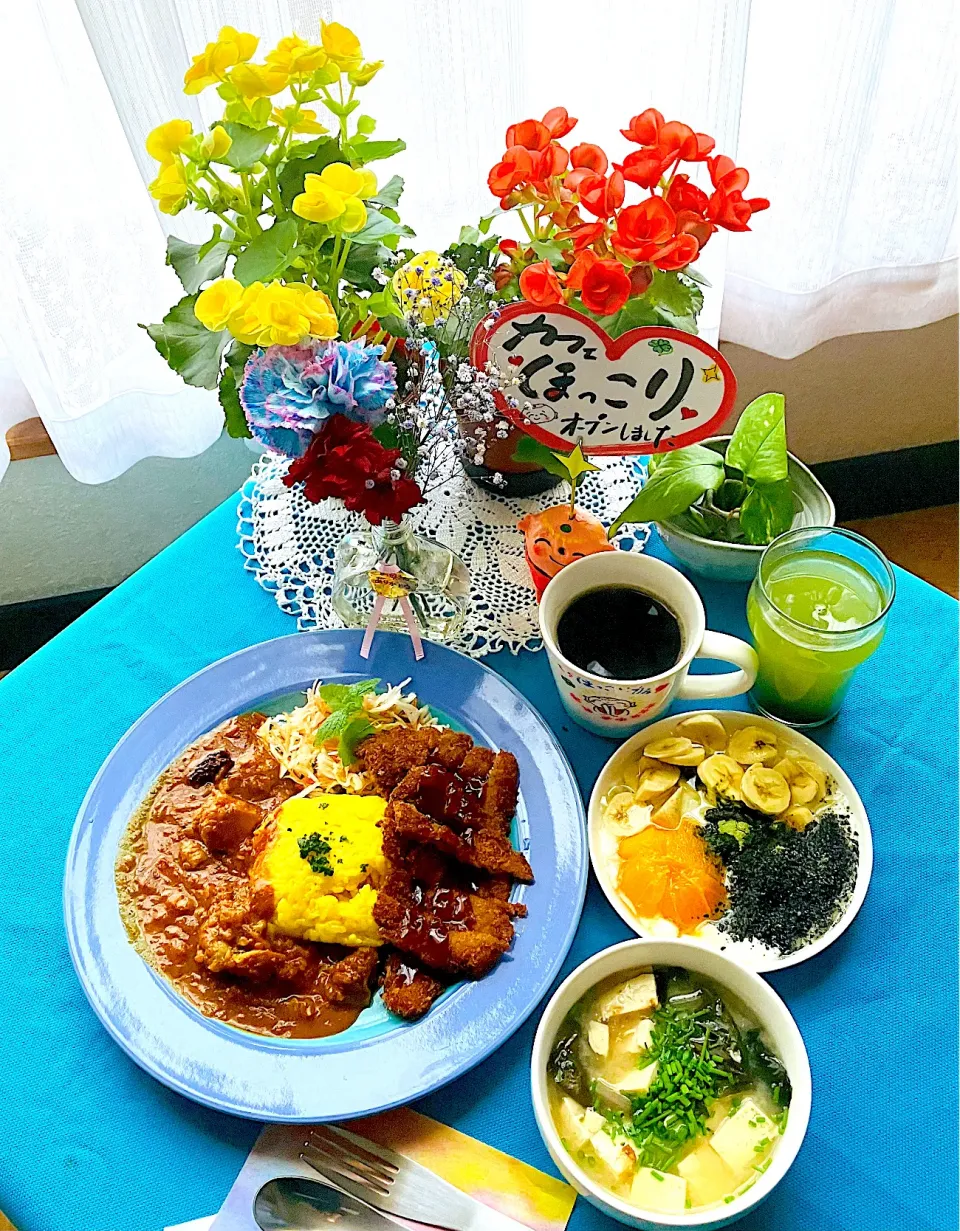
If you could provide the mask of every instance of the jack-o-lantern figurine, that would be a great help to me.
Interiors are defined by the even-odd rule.
[[[575,560],[596,552],[614,550],[607,537],[606,529],[601,521],[591,513],[571,508],[569,504],[565,503],[539,512],[525,515],[517,526],[524,535],[525,556],[539,600],[552,577],[564,567]]]
[[[570,454],[554,453],[540,447],[542,459],[549,469],[568,477],[571,487],[570,502],[525,515],[518,524],[518,529],[523,533],[525,556],[539,601],[549,581],[566,565],[587,555],[615,549],[608,539],[607,532],[602,522],[591,513],[577,509],[575,501],[578,481],[582,474],[600,469],[585,458],[579,443]]]

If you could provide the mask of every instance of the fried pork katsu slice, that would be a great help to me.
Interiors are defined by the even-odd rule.
[[[383,936],[398,949],[409,954],[433,971],[479,979],[489,972],[509,946],[513,932],[508,916],[496,910],[497,904],[489,900],[477,899],[491,909],[490,917],[475,917],[473,930],[466,930],[462,920],[449,920],[422,908],[410,899],[403,900],[381,889],[373,909],[374,918]]]
[[[453,772],[459,769],[467,756],[476,748],[473,741],[469,735],[463,732],[457,732],[450,730],[445,730],[441,733],[435,749],[431,752],[430,760]]]
[[[451,828],[431,819],[412,805],[401,801],[389,803],[382,825],[385,833],[410,842],[417,842],[429,847],[434,847],[463,864],[497,875],[505,875],[529,884],[534,878],[529,864],[523,855],[513,849],[508,841],[502,834],[480,828],[474,830],[468,842]]]
[[[411,767],[426,764],[432,752],[437,748],[441,735],[437,729],[424,727],[416,729],[392,729],[369,737],[358,745],[357,752],[361,767],[373,776],[383,794],[388,795]]]
[[[448,985],[421,967],[408,955],[393,951],[387,958],[382,979],[382,998],[387,1009],[406,1020],[415,1020],[423,1016]]]

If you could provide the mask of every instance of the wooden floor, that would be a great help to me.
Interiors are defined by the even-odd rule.
[[[879,546],[889,559],[954,597],[958,597],[958,505],[954,504],[870,519],[845,523],[847,527],[860,533]]]

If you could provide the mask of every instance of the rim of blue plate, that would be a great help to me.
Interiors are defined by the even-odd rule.
[[[78,811],[67,853],[63,890],[65,926],[71,960],[87,999],[110,1036],[130,1058],[158,1081],[197,1102],[217,1110],[262,1121],[305,1123],[375,1114],[428,1095],[480,1064],[524,1023],[548,991],[571,946],[581,916],[589,872],[585,807],[572,767],[549,724],[517,688],[485,664],[432,641],[425,646],[432,665],[451,656],[457,669],[448,675],[455,689],[463,682],[460,701],[429,696],[419,691],[408,637],[400,633],[378,632],[369,663],[356,655],[363,633],[355,630],[322,630],[282,635],[241,649],[205,666],[165,693],[129,727],[99,768]],[[520,1001],[473,1048],[443,1067],[443,1051],[427,1050],[415,1087],[385,1099],[337,1109],[279,1111],[223,1097],[191,1082],[159,1060],[118,1018],[126,1007],[121,987],[119,1002],[105,1002],[98,963],[106,968],[96,929],[89,926],[89,912],[101,908],[110,927],[122,931],[112,874],[117,854],[117,827],[122,835],[141,796],[143,763],[123,761],[125,752],[182,694],[189,702],[199,680],[248,660],[267,659],[282,646],[292,650],[288,666],[296,667],[318,643],[347,656],[354,653],[355,661],[329,672],[329,677],[376,674],[376,661],[400,652],[403,671],[392,683],[411,675],[424,703],[434,703],[474,735],[484,733],[476,715],[463,715],[472,697],[467,680],[493,681],[494,696],[475,694],[475,707],[490,721],[509,727],[509,716],[497,709],[497,702],[510,697],[526,723],[532,722],[553,763],[544,766],[521,746],[521,805],[526,813],[531,795],[565,793],[572,814],[558,817],[550,810],[533,845],[536,853],[554,846],[559,824],[564,824],[573,862],[545,885],[539,878],[529,890],[555,904],[561,899],[567,908],[565,927],[549,930],[544,909],[538,938],[550,947],[546,962],[542,943],[532,953],[517,952],[528,929],[530,942],[537,940],[535,906],[519,931],[514,947],[484,980],[452,987],[419,1023],[398,1022],[378,1035],[348,1040],[349,1032],[326,1039],[284,1039],[254,1034],[205,1018],[142,959],[124,935],[114,954],[134,971],[143,992],[172,1007],[178,1023],[221,1041],[225,1052],[235,1048],[251,1057],[280,1057],[295,1063],[363,1052],[366,1069],[378,1047],[415,1053],[407,1036],[442,1011],[449,1032],[472,1025],[466,1011],[497,1008],[504,989],[518,991]],[[317,678],[308,670],[297,682],[250,691],[239,710],[233,702],[214,722],[206,722],[143,780],[150,784],[181,749],[233,713],[299,690],[299,684]],[[87,893],[90,867],[98,871],[97,856],[109,864],[112,899],[109,903]],[[122,789],[116,806],[98,811],[105,785],[114,776]],[[188,1069],[197,1070],[188,1052],[179,1057]],[[499,972],[503,986],[498,997],[493,984]],[[252,686],[257,676],[237,677]],[[99,841],[89,833],[99,823]]]

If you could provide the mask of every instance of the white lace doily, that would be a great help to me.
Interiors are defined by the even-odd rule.
[[[522,648],[541,649],[537,620],[537,605],[516,522],[527,512],[547,508],[562,499],[565,488],[559,487],[527,499],[506,499],[485,491],[459,470],[408,515],[415,529],[455,551],[464,561],[471,575],[471,604],[463,630],[452,643],[455,648],[478,657],[506,648],[515,654]],[[273,592],[280,609],[295,617],[300,631],[343,626],[330,603],[336,548],[345,533],[368,527],[360,515],[348,512],[338,501],[308,502],[299,486],[290,489],[282,483],[289,461],[267,454],[258,461],[242,491],[238,512],[239,545],[249,569],[266,590]],[[638,491],[643,476],[636,459],[618,458],[601,462],[602,470],[585,476],[578,491],[578,504],[609,524]],[[615,540],[623,549],[644,550],[650,526],[637,524],[624,529]]]

